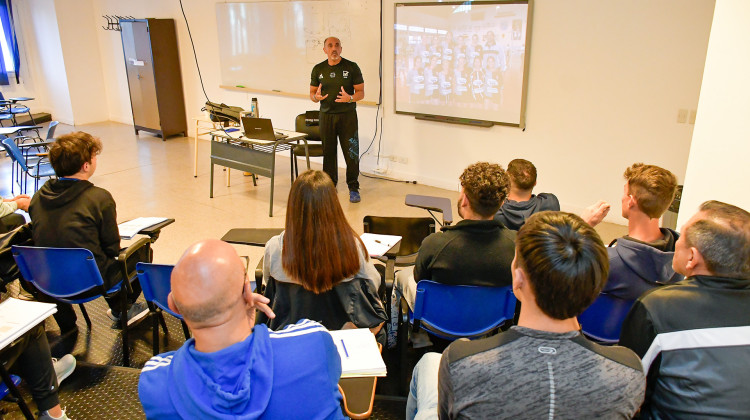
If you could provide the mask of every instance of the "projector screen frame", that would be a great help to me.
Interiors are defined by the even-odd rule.
[[[459,1],[437,2],[399,2],[394,4],[394,73],[393,78],[394,114],[413,115],[416,119],[449,123],[488,126],[499,125],[517,127],[526,130],[526,109],[529,75],[529,68],[531,45],[531,37],[533,18],[534,0],[488,0],[484,1]],[[520,101],[518,123],[513,122],[480,118],[464,115],[460,116],[447,113],[430,113],[398,110],[399,69],[398,56],[399,29],[398,12],[399,7],[449,6],[476,5],[488,6],[487,5],[527,4],[526,19],[526,26],[524,42],[522,80],[520,88]],[[402,88],[408,90],[407,86]]]

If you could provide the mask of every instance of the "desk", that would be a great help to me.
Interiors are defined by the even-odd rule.
[[[13,346],[16,340],[41,323],[47,318],[57,312],[57,308],[56,304],[43,303],[39,302],[27,302],[14,299],[9,299],[2,302],[4,313],[2,317],[3,328],[2,339],[0,345],[0,350],[4,350]],[[25,401],[15,385],[6,369],[5,365],[0,364],[0,376],[3,382],[7,387],[11,395],[16,398],[19,406],[25,418],[29,420],[35,419]]]
[[[0,127],[0,135],[4,135],[7,136],[15,134],[21,131],[33,130],[37,130],[43,128],[40,126],[13,126],[11,127]]]
[[[443,215],[443,220],[445,225],[449,225],[453,222],[452,211],[452,207],[450,199],[442,197],[428,196],[409,194],[405,196],[405,204],[408,206],[423,208],[429,211],[432,215],[431,211],[441,212]]]
[[[229,243],[264,247],[267,242],[273,237],[282,233],[285,230],[282,228],[236,228],[228,231],[221,239],[221,240]]]
[[[287,130],[275,129],[289,137],[275,141],[271,141],[232,137],[221,130],[210,132],[212,138],[211,145],[210,198],[213,198],[214,173],[214,164],[253,173],[259,175],[269,177],[271,181],[269,217],[273,217],[273,202],[275,171],[276,151],[291,150],[301,139],[304,143],[306,151],[307,168],[310,168],[308,145],[306,139],[306,134]]]

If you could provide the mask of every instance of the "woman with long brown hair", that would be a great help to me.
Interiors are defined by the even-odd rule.
[[[267,241],[264,255],[263,274],[264,294],[271,299],[276,318],[270,321],[261,316],[259,321],[269,323],[273,329],[297,322],[300,318],[308,318],[320,321],[329,329],[341,329],[348,321],[358,327],[377,328],[385,319],[385,313],[377,292],[380,285],[380,276],[372,263],[362,242],[346,219],[330,177],[322,171],[312,170],[301,174],[294,183],[290,191],[287,208],[285,231]]]

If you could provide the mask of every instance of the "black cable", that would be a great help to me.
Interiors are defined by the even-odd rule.
[[[208,102],[211,102],[206,92],[199,65],[197,55],[188,20],[186,16],[182,2],[182,0],[179,1],[180,6],[189,36],[189,38],[193,52],[195,62],[199,77],[200,84],[205,97]],[[220,128],[228,137],[233,138],[230,134],[226,131],[224,122],[218,121],[222,123],[221,124]],[[240,137],[244,136],[241,133]],[[205,110],[205,107],[202,109]],[[196,140],[197,142],[197,135]]]
[[[210,100],[206,92],[202,78],[202,75],[199,66],[197,56],[188,21],[183,7],[182,0],[179,0],[180,7],[185,21],[188,33],[194,55],[195,62],[198,73],[201,86],[206,100],[210,102]]]

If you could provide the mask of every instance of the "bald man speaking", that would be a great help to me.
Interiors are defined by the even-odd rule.
[[[346,165],[346,180],[349,191],[350,202],[355,203],[362,201],[359,192],[359,153],[358,122],[355,102],[364,99],[364,81],[361,70],[357,64],[342,57],[342,43],[337,37],[329,37],[324,40],[323,50],[327,59],[315,65],[312,71],[309,92],[311,101],[320,104],[319,122],[320,134],[323,146],[323,168],[336,186],[338,179],[337,149],[340,141]]]
[[[269,299],[252,292],[243,263],[231,245],[218,240],[204,240],[189,247],[173,270],[171,280],[172,291],[168,301],[170,308],[183,316],[193,335],[180,349],[153,357],[145,365],[140,375],[139,396],[148,419],[202,418],[227,419],[303,418],[308,419],[343,419],[337,382],[341,374],[340,358],[331,337],[323,326],[313,321],[303,320],[278,332],[269,331],[264,324],[255,325],[255,312],[258,308],[271,318],[275,316],[267,304]]]

